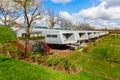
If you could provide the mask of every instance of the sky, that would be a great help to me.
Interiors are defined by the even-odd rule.
[[[98,5],[99,1],[95,0],[45,0],[44,2],[44,6],[47,10],[47,7],[49,10],[49,8],[53,10],[57,13],[59,13],[61,11],[65,11],[70,13],[70,14],[79,12],[80,10],[89,8],[90,7],[94,5],[96,5],[94,6]],[[94,2],[94,3],[91,2],[95,1]]]
[[[62,18],[70,20],[75,24],[78,23],[87,23],[94,27],[98,29],[105,28],[111,29],[118,28],[120,29],[120,0],[44,0],[43,7],[43,8],[48,9],[54,10],[55,14],[57,14],[61,15]],[[45,24],[46,19],[43,19],[40,23],[40,21],[35,22],[39,24],[44,23],[43,25],[49,24],[46,22]],[[20,17],[17,21],[18,23],[22,23],[24,22],[23,17]]]
[[[116,28],[120,28],[120,0],[45,0],[44,3],[43,7],[47,9],[47,8],[50,9],[55,10],[53,11],[57,14],[60,14],[63,18],[71,20],[74,23],[79,23],[77,22],[84,23],[89,23],[90,25],[95,27],[96,28],[107,28],[111,29]]]

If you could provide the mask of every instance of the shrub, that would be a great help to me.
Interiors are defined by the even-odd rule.
[[[34,54],[36,53],[31,53],[30,58],[33,59],[33,62],[38,62],[39,64],[45,62],[47,58],[47,54],[46,56],[44,56],[41,54],[38,53]]]
[[[73,73],[79,72],[80,68],[81,70],[80,60],[81,54],[79,53],[74,53],[70,55],[66,56],[63,56],[59,54],[47,55],[42,56],[42,55],[38,53],[37,54],[33,54],[33,52],[30,57],[31,58],[35,61],[33,62],[38,62],[39,64],[42,63],[43,65],[43,63],[49,66],[50,67],[54,67],[54,69],[63,70],[63,69],[67,71],[69,73],[75,72]]]
[[[15,35],[9,27],[1,26],[0,27],[0,43],[4,44],[6,42],[12,41],[16,40],[16,36]]]
[[[0,51],[6,54],[9,53],[10,55],[10,57],[15,57],[20,56],[20,54],[19,50],[15,45],[10,43],[5,43],[7,44],[2,44],[4,45],[0,46]]]
[[[79,62],[80,61],[75,59],[77,57],[78,60],[78,55],[79,56],[76,52],[76,54],[74,54],[71,56],[62,56],[58,54],[51,56],[46,60],[46,63],[50,66],[55,66],[60,68],[58,69],[64,69],[69,73],[71,73],[71,71],[78,72],[79,71],[79,67],[80,69],[81,67],[79,63]]]
[[[46,63],[50,66],[54,66],[58,65],[58,64],[61,60],[62,56],[58,55],[60,54],[54,54],[56,55],[49,56],[47,60],[46,59]]]

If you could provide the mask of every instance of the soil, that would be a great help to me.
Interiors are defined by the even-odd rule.
[[[64,56],[68,55],[73,53],[75,51],[68,50],[70,49],[62,50],[53,49],[49,51],[51,52],[49,53],[57,54],[58,53]]]

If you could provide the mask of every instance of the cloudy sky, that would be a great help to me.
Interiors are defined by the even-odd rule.
[[[75,24],[75,22],[88,23],[93,26],[97,28],[120,28],[120,0],[45,0],[44,3],[44,7],[47,8],[53,9],[56,13],[57,14],[61,14],[63,18],[64,18],[68,19],[74,22]]]

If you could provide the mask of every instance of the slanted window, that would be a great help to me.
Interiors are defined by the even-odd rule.
[[[22,33],[22,37],[26,37],[26,33]]]
[[[48,38],[57,38],[57,35],[47,35]]]
[[[79,36],[81,37],[86,33],[79,33]]]
[[[68,40],[72,38],[73,37],[73,33],[64,33],[63,36],[64,40]]]
[[[88,35],[91,35],[91,33],[88,33]]]

